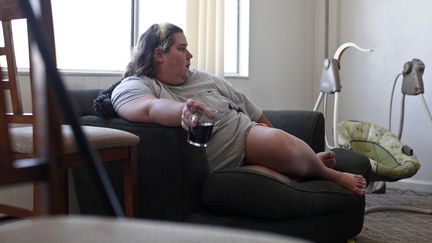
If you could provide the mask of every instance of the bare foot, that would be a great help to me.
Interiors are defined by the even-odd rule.
[[[336,163],[335,154],[333,151],[324,151],[326,152],[321,152],[317,153],[318,158],[322,161],[325,166],[329,168],[333,168],[334,167]]]
[[[343,172],[338,172],[339,175],[334,178],[334,180],[336,183],[350,191],[356,195],[364,195],[365,193],[366,186],[366,182],[363,176],[360,175]]]

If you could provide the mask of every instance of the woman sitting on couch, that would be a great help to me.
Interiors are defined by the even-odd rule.
[[[226,168],[243,166],[272,175],[282,180],[287,180],[285,175],[296,178],[317,177],[332,181],[349,190],[356,195],[363,195],[365,191],[366,180],[361,176],[334,170],[335,158],[334,153],[329,151],[316,154],[305,142],[281,130],[273,128],[271,124],[261,111],[248,97],[234,89],[231,85],[224,80],[208,73],[189,69],[192,55],[187,48],[187,41],[182,29],[172,24],[153,24],[140,38],[122,81],[113,91],[111,98],[115,110],[119,116],[131,121],[156,123],[168,126],[181,126],[187,131],[197,125],[193,118],[196,111],[205,111],[210,107],[216,109],[220,115],[215,123],[211,139],[206,149],[210,171]]]

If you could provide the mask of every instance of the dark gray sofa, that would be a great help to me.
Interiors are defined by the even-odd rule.
[[[360,233],[363,224],[365,201],[364,196],[355,196],[333,183],[312,178],[302,181],[280,182],[274,178],[241,168],[237,168],[219,171],[209,174],[205,150],[186,144],[186,132],[179,127],[166,127],[155,124],[133,123],[117,117],[108,120],[98,117],[93,109],[93,101],[100,90],[70,90],[71,102],[75,107],[81,124],[121,129],[138,135],[141,139],[137,147],[138,159],[138,213],[139,217],[152,219],[212,224],[274,232],[303,238],[318,242],[344,242]],[[317,152],[324,150],[324,119],[321,113],[309,111],[296,111],[282,110],[280,111],[265,111],[265,114],[274,125],[304,140]],[[109,211],[100,199],[102,195],[92,186],[93,180],[85,167],[73,171],[78,200],[81,213],[105,215]],[[336,169],[361,174],[368,180],[370,173],[369,160],[361,154],[341,149],[336,149],[337,165]],[[114,163],[105,166],[118,195],[122,199],[121,165]]]

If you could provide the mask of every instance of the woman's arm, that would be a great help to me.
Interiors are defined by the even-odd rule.
[[[161,99],[151,96],[147,96],[129,102],[121,106],[117,111],[120,116],[128,120],[136,122],[141,122],[156,123],[167,126],[181,126],[186,130],[196,125],[191,119],[194,111],[207,109],[205,105],[189,98],[185,103],[166,99]]]
[[[153,96],[147,96],[145,97],[139,98],[126,103],[119,108],[117,112],[120,116],[128,120],[136,122],[140,122],[157,123],[162,125],[171,126],[179,126],[181,121],[181,117],[183,106],[185,106],[185,103],[177,102],[172,100],[164,99],[159,99]]]

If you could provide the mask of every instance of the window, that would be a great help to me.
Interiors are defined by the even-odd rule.
[[[72,1],[52,0],[52,4],[56,47],[57,66],[61,69],[86,71],[91,70],[99,70],[122,71],[127,64],[129,58],[130,46],[130,31],[131,7],[130,2],[117,0],[76,0]],[[18,20],[12,22],[16,54],[17,58],[17,65],[19,69],[25,68],[29,67],[27,40],[27,32],[25,28],[25,20]],[[0,35],[0,44],[4,45],[3,35]],[[0,64],[5,67],[6,61],[2,59]]]
[[[129,59],[132,31],[131,22],[132,16],[131,12],[133,1],[115,0],[76,0],[72,1],[52,0],[52,4],[58,68],[66,70],[93,71],[123,71]],[[247,76],[248,72],[249,24],[249,0],[225,0],[225,74],[231,76]],[[167,22],[175,23],[185,30],[186,20],[186,0],[139,0],[138,19],[138,34],[143,33],[152,23]],[[27,33],[20,23],[15,23],[14,28],[15,42],[22,38]],[[17,59],[17,65],[21,68],[28,68],[28,60]],[[23,56],[28,56],[24,51]],[[2,66],[4,61],[0,60]],[[0,44],[4,40],[0,39]]]
[[[29,67],[29,57],[28,52],[29,54],[27,39],[27,34],[26,23],[24,19],[16,20],[12,21],[12,31],[14,38],[14,50],[16,54],[16,58],[17,66],[27,68]],[[2,67],[6,67],[6,57],[1,55],[0,63]],[[4,47],[5,45],[3,37],[3,34],[0,34],[0,46]],[[0,24],[0,29],[1,33],[3,33],[3,29]]]
[[[119,71],[124,70],[129,58],[131,31],[130,27],[131,17],[131,5],[130,1],[118,0],[75,0],[71,1],[57,0],[51,0],[52,2],[56,47],[57,61],[59,69],[88,70],[104,70]]]
[[[249,0],[225,0],[225,30],[224,39],[225,37],[224,46],[224,70],[226,76],[248,76],[249,52]]]

